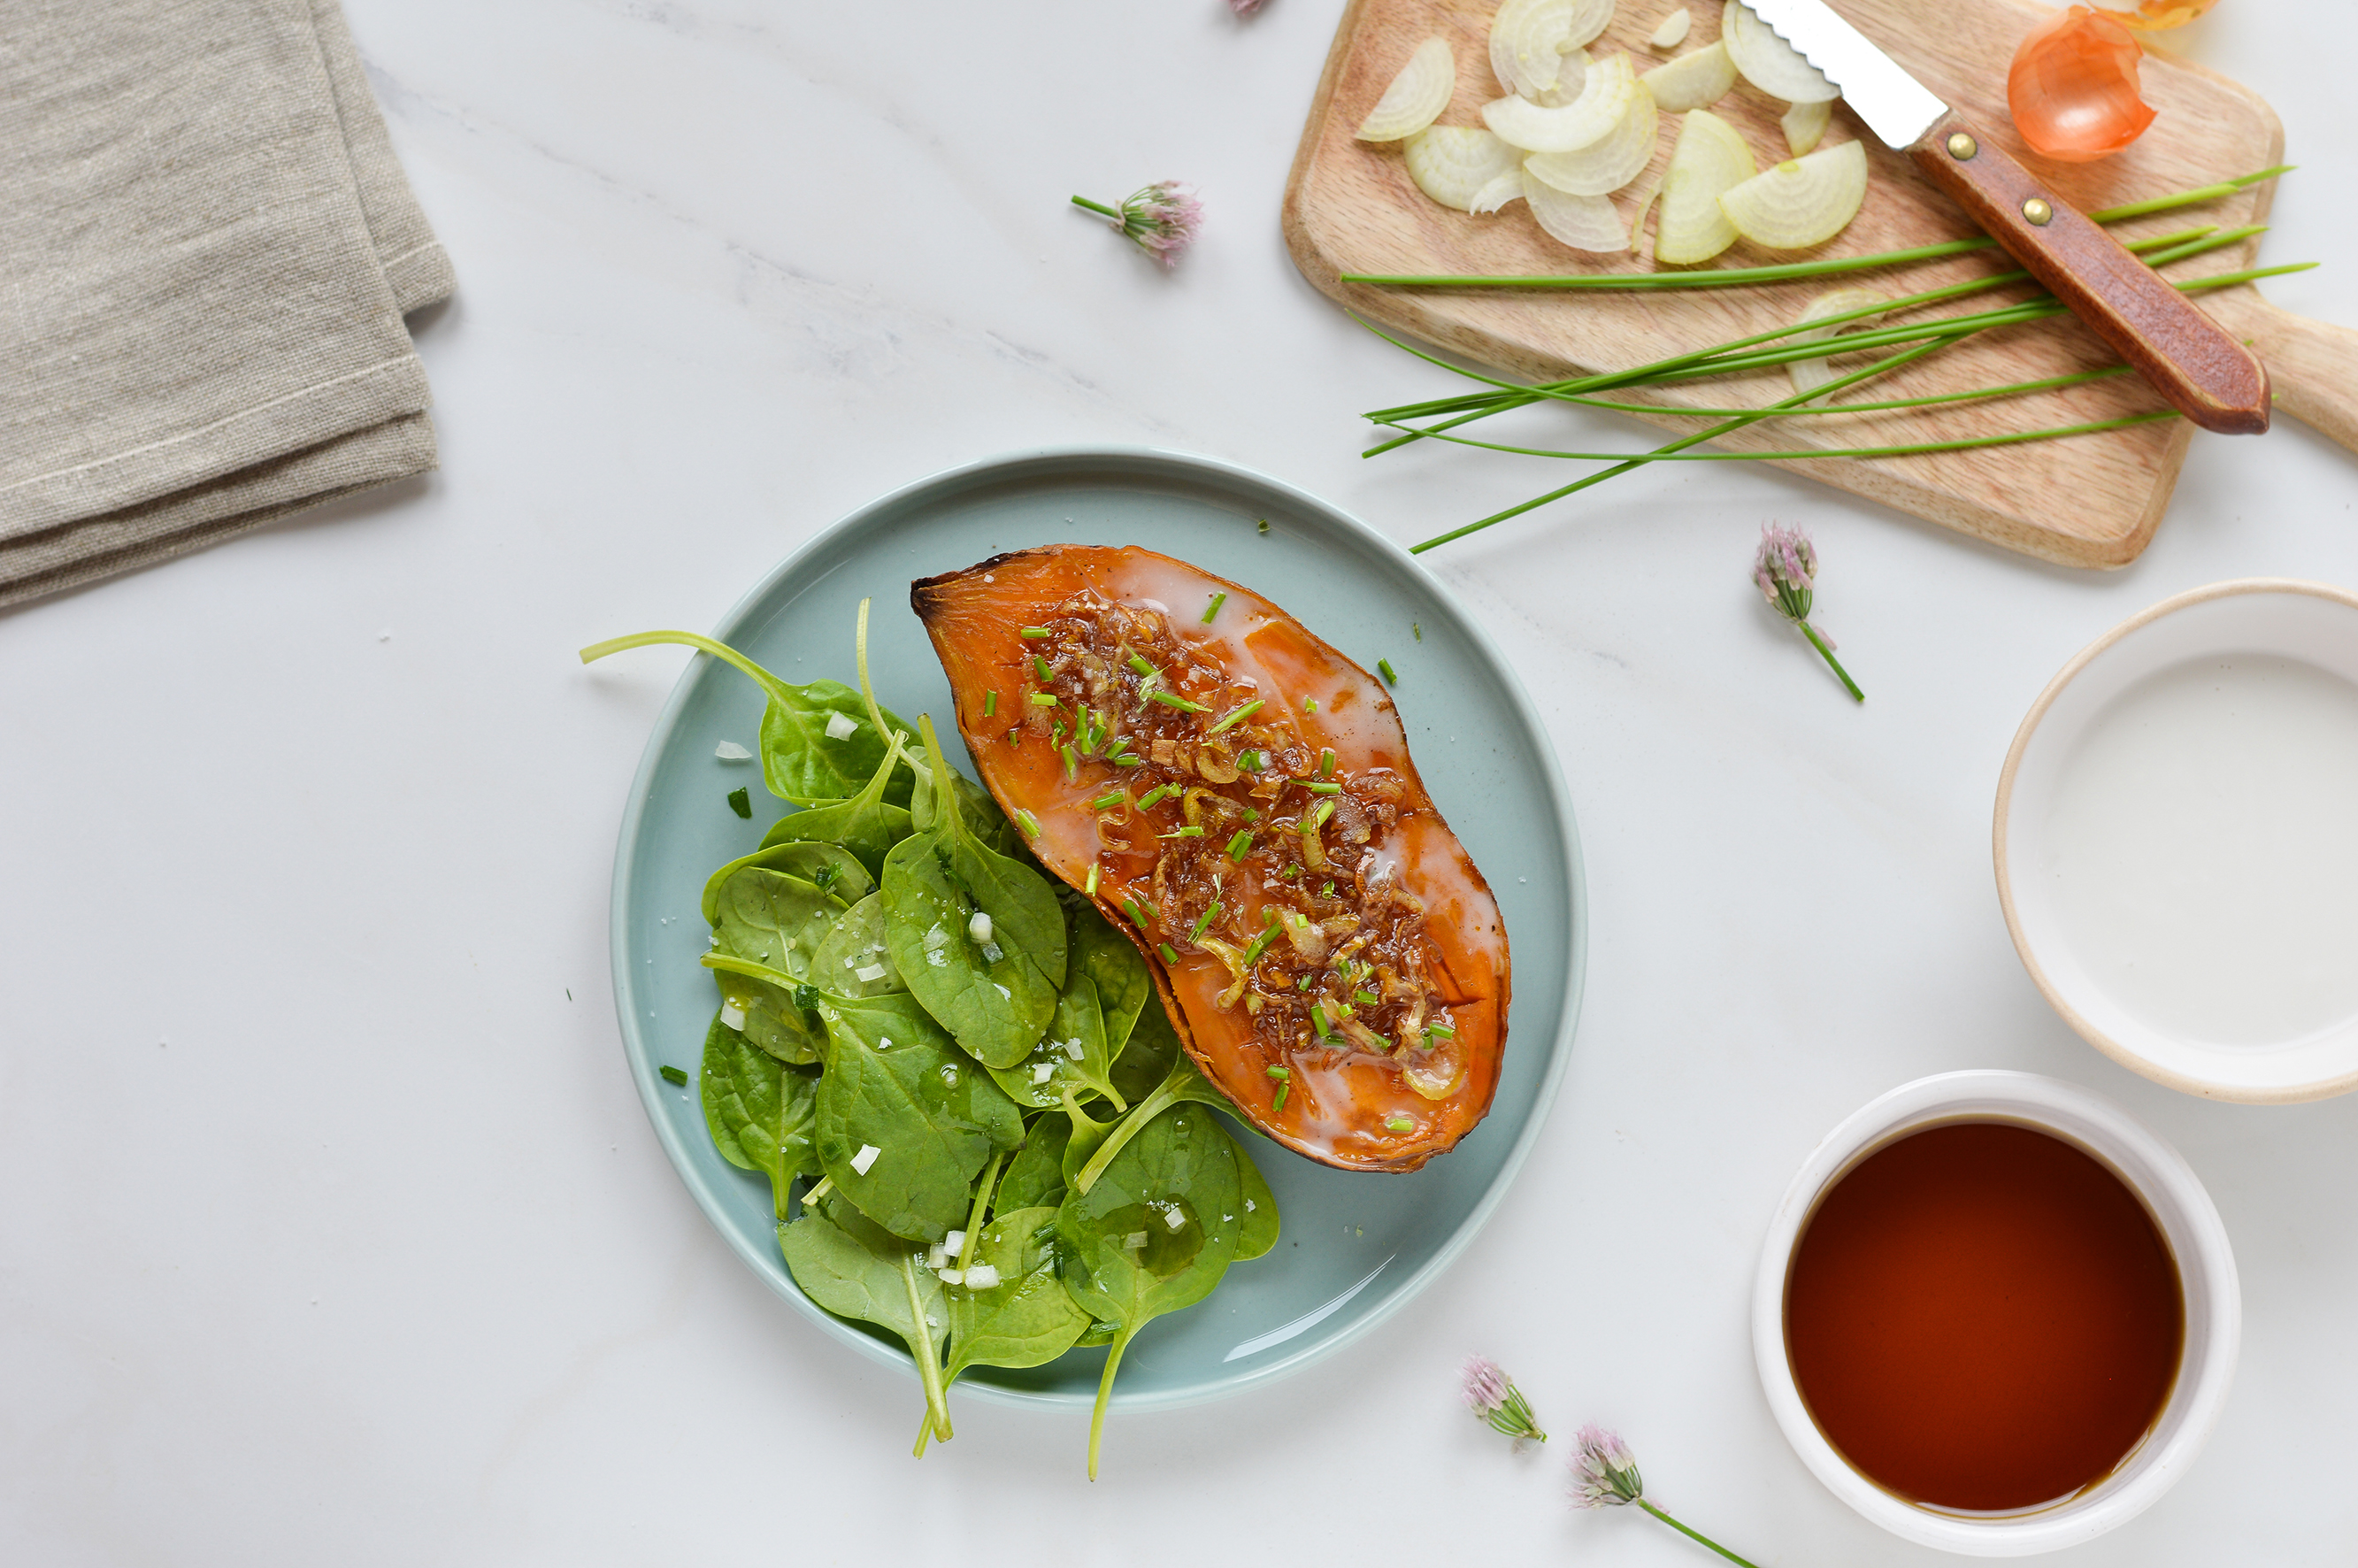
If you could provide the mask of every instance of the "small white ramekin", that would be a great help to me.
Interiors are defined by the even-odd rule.
[[[2044,1076],[1978,1069],[1932,1076],[1895,1088],[1853,1114],[1823,1140],[1791,1180],[1767,1235],[1753,1296],[1753,1338],[1762,1387],[1778,1424],[1806,1465],[1836,1496],[1868,1519],[1909,1541],[1980,1557],[2028,1555],[2081,1544],[2121,1525],[2152,1504],[2189,1470],[2224,1406],[2240,1349],[2240,1285],[2227,1233],[2202,1184],[2180,1154],[2125,1109],[2090,1091]],[[1904,1135],[1933,1125],[1966,1121],[2008,1121],[2057,1135],[2103,1161],[2137,1194],[2161,1229],[2178,1265],[2184,1293],[2185,1339],[2179,1372],[2160,1415],[2140,1444],[2108,1476],[2069,1500],[2018,1513],[1985,1514],[1944,1510],[1909,1502],[1869,1480],[1840,1455],[1808,1412],[1791,1370],[1785,1333],[1786,1279],[1799,1237],[1825,1191],[1862,1160]]]

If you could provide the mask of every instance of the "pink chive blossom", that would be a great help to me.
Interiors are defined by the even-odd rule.
[[[1481,1356],[1469,1357],[1462,1368],[1464,1399],[1470,1411],[1496,1430],[1520,1442],[1528,1437],[1544,1444],[1547,1434],[1537,1425],[1532,1409],[1510,1379],[1496,1363]]]
[[[1233,14],[1240,17],[1250,16],[1260,9],[1263,0],[1228,0],[1229,5]]]
[[[1643,1483],[1633,1454],[1617,1433],[1592,1423],[1583,1426],[1576,1435],[1577,1447],[1570,1461],[1574,1505],[1582,1508],[1618,1506],[1643,1501]]]
[[[1141,189],[1124,200],[1118,209],[1076,196],[1070,200],[1076,205],[1107,217],[1115,232],[1121,233],[1167,269],[1172,268],[1200,231],[1203,215],[1201,204],[1187,186],[1166,179]]]
[[[1819,562],[1812,544],[1806,531],[1772,523],[1765,524],[1753,564],[1753,580],[1769,604],[1805,636],[1833,669],[1855,700],[1864,701],[1864,694],[1833,654],[1834,641],[1809,620]]]

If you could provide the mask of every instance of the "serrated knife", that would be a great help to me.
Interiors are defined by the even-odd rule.
[[[2058,197],[2029,171],[1996,147],[1822,0],[1746,0],[1752,11],[1842,90],[1844,99],[1885,145],[1909,155],[1927,176],[2181,413],[2205,429],[2233,434],[2265,432],[2270,418],[2268,374],[2255,355],[2099,226]]]

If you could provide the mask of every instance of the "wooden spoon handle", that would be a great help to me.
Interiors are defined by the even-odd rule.
[[[2171,406],[2205,429],[2232,434],[2261,433],[2269,426],[2270,400],[2268,373],[2253,353],[2095,223],[2045,189],[2027,169],[1974,132],[1953,111],[1942,116],[1909,151],[1931,181],[1958,201],[1969,216],[2136,370]]]
[[[2358,330],[2297,315],[2269,303],[2254,287],[2246,286],[2219,291],[2206,297],[2206,309],[2237,339],[2248,341],[2268,367],[2277,406],[2347,449],[2358,451]]]

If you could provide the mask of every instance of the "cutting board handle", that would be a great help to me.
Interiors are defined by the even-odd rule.
[[[2358,452],[2358,331],[2284,310],[2267,302],[2255,287],[2245,286],[2204,297],[2204,308],[2237,337],[2248,340],[2268,370],[2277,406],[2345,448]]]

